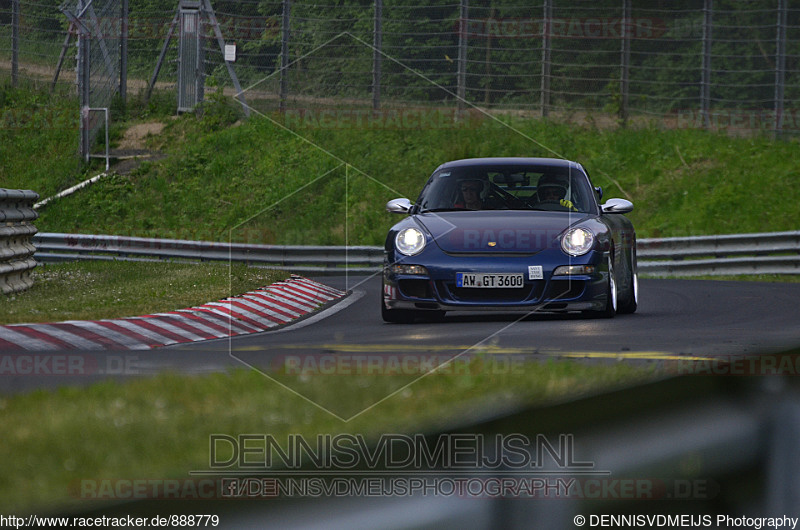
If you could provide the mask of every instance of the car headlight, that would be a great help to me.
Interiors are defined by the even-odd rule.
[[[568,254],[574,256],[579,256],[585,254],[590,251],[594,243],[594,236],[592,232],[583,228],[573,228],[566,232],[562,239],[561,244],[563,250]]]
[[[400,231],[395,238],[395,248],[401,253],[407,256],[415,255],[422,251],[425,246],[425,236],[421,231],[415,228],[407,228]]]

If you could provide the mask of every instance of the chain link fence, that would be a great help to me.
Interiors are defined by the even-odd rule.
[[[170,93],[177,103],[179,71],[194,73],[199,80],[199,95],[238,96],[257,112],[333,107],[374,109],[420,107],[452,110],[476,107],[535,116],[609,118],[614,121],[657,120],[676,127],[797,133],[800,128],[800,8],[798,0],[739,1],[735,0],[679,0],[658,3],[628,0],[514,0],[478,3],[473,0],[432,0],[413,4],[405,0],[353,0],[328,4],[286,0],[178,1],[169,4],[148,0],[75,0],[63,11],[51,0],[5,0],[0,3],[0,80],[12,83],[76,82],[83,108],[109,107],[111,94]],[[185,9],[198,9],[200,47],[195,59],[181,56],[181,41],[187,30],[178,14]],[[81,70],[81,39],[88,41],[88,78]],[[84,29],[68,17],[84,10]],[[98,128],[93,121],[86,142],[90,144]],[[180,69],[190,59],[199,61],[196,68]]]

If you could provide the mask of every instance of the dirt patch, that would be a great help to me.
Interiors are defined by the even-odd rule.
[[[134,125],[127,129],[118,145],[118,149],[122,150],[135,149],[146,149],[146,140],[148,136],[154,136],[159,134],[163,131],[165,124],[161,122],[149,122]]]
[[[163,159],[167,156],[157,150],[147,148],[148,139],[161,133],[165,127],[165,123],[159,122],[148,122],[134,125],[125,130],[118,146],[111,150],[111,157],[113,161],[111,171],[121,175],[126,175],[131,173],[140,166],[143,161],[154,161]]]

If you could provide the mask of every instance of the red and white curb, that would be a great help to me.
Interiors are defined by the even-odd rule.
[[[313,311],[323,304],[342,298],[347,293],[294,274],[290,279],[238,296],[191,308],[136,317],[90,321],[69,321],[41,324],[21,324],[0,326],[0,350],[59,350],[70,349],[93,350],[144,350],[168,345],[229,337],[260,332],[292,321]]]

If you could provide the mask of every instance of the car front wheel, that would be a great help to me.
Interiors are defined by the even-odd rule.
[[[623,314],[632,314],[637,310],[638,304],[638,274],[634,272],[631,267],[630,288],[620,302],[619,305],[618,313]]]
[[[613,318],[617,312],[617,287],[613,263],[613,259],[609,254],[608,269],[608,275],[609,279],[607,285],[606,305],[604,309],[599,311],[592,311],[588,312],[589,315],[596,318]]]

